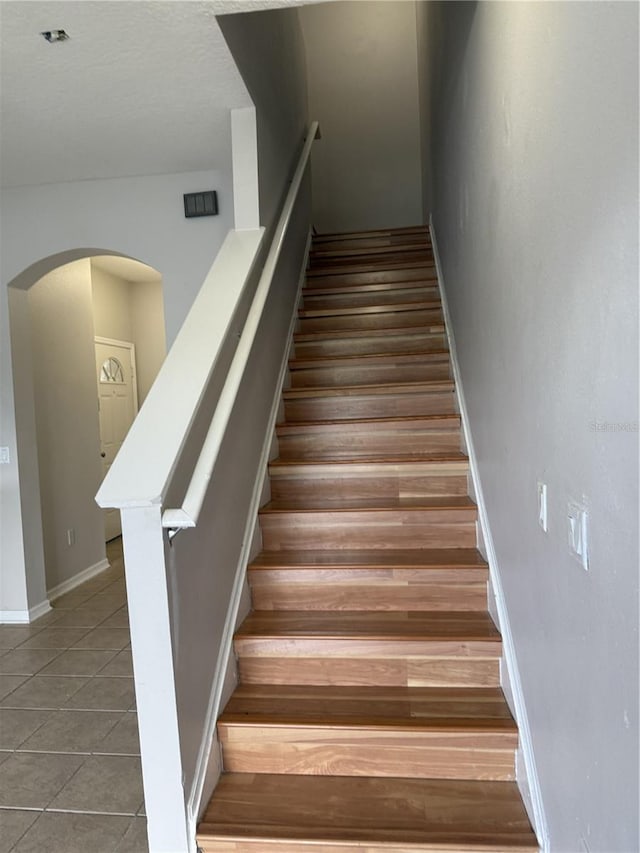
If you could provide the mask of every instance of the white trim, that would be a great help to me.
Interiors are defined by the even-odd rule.
[[[540,784],[536,766],[532,739],[518,665],[516,652],[494,544],[480,478],[478,460],[475,452],[458,360],[454,335],[449,312],[443,274],[432,216],[429,216],[429,227],[451,361],[463,430],[478,510],[480,533],[485,546],[490,575],[490,584],[494,594],[503,646],[503,659],[501,663],[501,678],[504,687],[511,695],[519,731],[519,746],[516,758],[517,770],[517,780],[525,805],[529,804],[531,808],[530,816],[542,851],[549,851],[549,837]],[[505,677],[509,684],[504,684]]]
[[[107,338],[100,336],[94,336],[94,344],[99,344],[126,349],[130,350],[130,355],[132,374],[132,387],[134,407],[134,416],[138,414],[139,408],[138,400],[137,375],[135,345],[133,342]],[[99,376],[97,376],[97,382],[99,383]]]
[[[34,606],[27,610],[4,610],[0,611],[0,624],[27,624],[34,621],[48,612],[52,609],[48,599]]]
[[[190,834],[195,837],[196,826],[200,813],[203,790],[210,762],[212,746],[215,742],[215,735],[226,671],[232,648],[233,637],[249,559],[258,510],[260,506],[275,426],[279,409],[284,381],[287,373],[291,344],[298,314],[297,310],[305,277],[312,235],[310,230],[307,240],[293,310],[271,410],[266,429],[254,487],[249,507],[241,551],[237,562],[234,584],[220,644],[219,654],[212,684],[202,740],[197,758],[193,782],[187,805]]]
[[[105,558],[90,566],[63,582],[51,589],[46,591],[50,602],[56,599],[109,568],[110,564],[107,558]]]
[[[255,229],[260,227],[259,209],[258,159],[256,111],[254,106],[231,109],[232,167],[234,210],[234,226],[236,230]]]

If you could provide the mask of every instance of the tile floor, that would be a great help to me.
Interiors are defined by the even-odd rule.
[[[117,540],[106,547],[111,568],[54,602],[52,611],[28,626],[0,625],[0,853],[140,853],[147,850],[139,748],[121,542]]]

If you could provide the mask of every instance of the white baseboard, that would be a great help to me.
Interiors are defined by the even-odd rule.
[[[47,599],[28,610],[4,610],[0,611],[0,624],[29,624],[45,614],[51,610],[50,601]]]
[[[46,592],[50,602],[67,593],[109,568],[110,564],[107,558],[105,558],[81,571],[72,577],[51,589]]]
[[[197,758],[193,781],[187,805],[190,835],[194,837],[205,790],[215,785],[222,765],[212,753],[217,744],[216,729],[235,629],[244,586],[247,566],[251,557],[257,514],[261,504],[263,491],[272,444],[272,438],[279,410],[282,388],[287,374],[290,346],[297,318],[297,309],[305,279],[312,234],[310,230],[307,239],[287,340],[284,351],[269,419],[267,425],[255,482],[247,516],[242,549],[239,555],[229,607],[222,635],[216,670],[214,674],[203,734]]]
[[[542,850],[549,851],[549,835],[535,760],[533,746],[515,648],[499,568],[480,477],[477,457],[475,452],[457,356],[455,340],[449,312],[443,274],[432,217],[430,215],[429,224],[433,251],[457,396],[475,496],[478,508],[479,534],[489,567],[490,585],[494,598],[492,613],[496,613],[503,643],[503,658],[501,662],[501,677],[503,688],[515,715],[519,731],[519,746],[516,758],[516,773],[519,788]]]

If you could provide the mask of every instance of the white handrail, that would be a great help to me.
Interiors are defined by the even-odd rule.
[[[167,508],[162,514],[162,526],[174,532],[186,528],[196,526],[240,386],[267,299],[299,190],[307,165],[314,140],[319,137],[319,122],[312,122],[310,129],[287,195],[283,207],[256,291],[240,338],[189,485],[180,508]]]

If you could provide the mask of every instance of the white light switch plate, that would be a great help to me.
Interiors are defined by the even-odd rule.
[[[537,486],[538,508],[538,522],[543,531],[546,533],[548,529],[547,502],[547,484],[540,481],[538,481]]]
[[[573,555],[577,558],[586,572],[589,568],[588,537],[588,513],[585,505],[574,501],[569,501],[568,506],[568,531],[569,547]]]
[[[10,454],[9,447],[5,446],[0,447],[0,464],[10,464]]]

